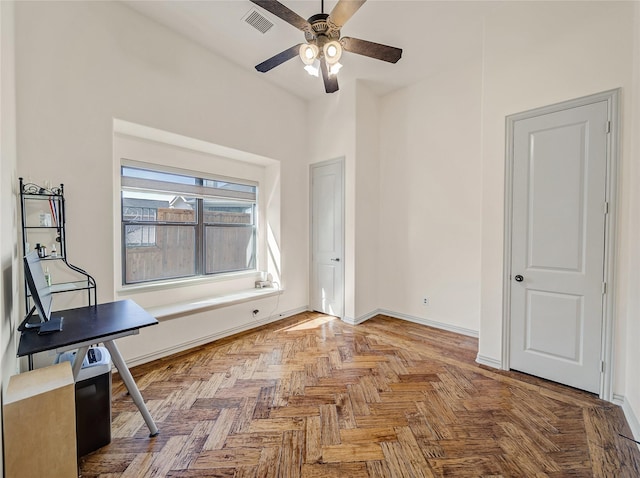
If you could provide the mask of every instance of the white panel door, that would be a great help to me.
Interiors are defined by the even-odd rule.
[[[605,101],[515,121],[513,132],[513,215],[512,220],[510,368],[596,393],[600,391],[602,344],[604,255],[608,109]]]
[[[311,166],[311,236],[312,242],[310,306],[314,310],[338,317],[343,317],[344,301],[343,218],[343,161],[337,161]]]

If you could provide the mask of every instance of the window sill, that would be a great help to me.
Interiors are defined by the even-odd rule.
[[[219,308],[251,301],[281,294],[284,291],[276,288],[268,287],[259,289],[250,289],[236,293],[184,302],[166,305],[157,307],[145,308],[145,310],[158,319],[167,319],[189,314],[190,313]]]
[[[124,295],[161,290],[170,290],[179,287],[188,287],[212,283],[221,282],[239,279],[245,279],[249,278],[253,280],[262,280],[262,273],[255,270],[246,271],[207,276],[196,277],[192,278],[171,280],[134,284],[122,286],[117,290],[117,294]]]

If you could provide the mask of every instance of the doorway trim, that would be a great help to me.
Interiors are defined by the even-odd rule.
[[[342,314],[339,318],[344,321],[346,314],[346,285],[345,280],[346,276],[345,243],[346,232],[345,215],[346,203],[345,205],[346,193],[345,173],[346,169],[344,156],[332,159],[321,161],[309,164],[309,261],[309,273],[308,294],[309,310],[311,307],[314,292],[313,289],[315,282],[313,275],[314,270],[313,257],[313,192],[313,172],[314,168],[335,164],[339,165],[342,178],[341,198],[342,206],[340,213],[341,215],[340,219],[342,223],[342,232],[340,256],[342,263],[342,305],[341,303]]]
[[[516,121],[604,101],[607,101],[609,125],[609,133],[607,137],[606,182],[606,200],[608,204],[608,213],[605,218],[604,273],[603,280],[606,284],[606,291],[603,296],[601,359],[603,363],[599,397],[610,402],[613,400],[612,384],[613,378],[613,338],[615,299],[615,264],[617,209],[619,137],[620,114],[619,107],[620,88],[514,114],[506,117],[504,217],[503,279],[502,330],[502,370],[510,370],[511,287],[511,272],[513,195],[514,129]]]

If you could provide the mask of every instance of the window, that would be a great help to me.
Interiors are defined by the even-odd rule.
[[[123,284],[127,284],[219,274],[256,269],[256,230],[257,186],[253,184],[200,177],[128,166],[121,166],[121,203]]]

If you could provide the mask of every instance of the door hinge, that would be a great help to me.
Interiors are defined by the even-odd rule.
[[[608,201],[605,201],[603,206],[604,212],[605,215],[609,213],[609,205]]]
[[[602,282],[602,293],[603,295],[607,293],[607,284],[606,282]]]
[[[601,372],[604,373],[605,371],[605,363],[606,362],[602,361],[600,363]]]
[[[611,121],[607,121],[606,126],[606,132],[607,134],[611,132]]]

